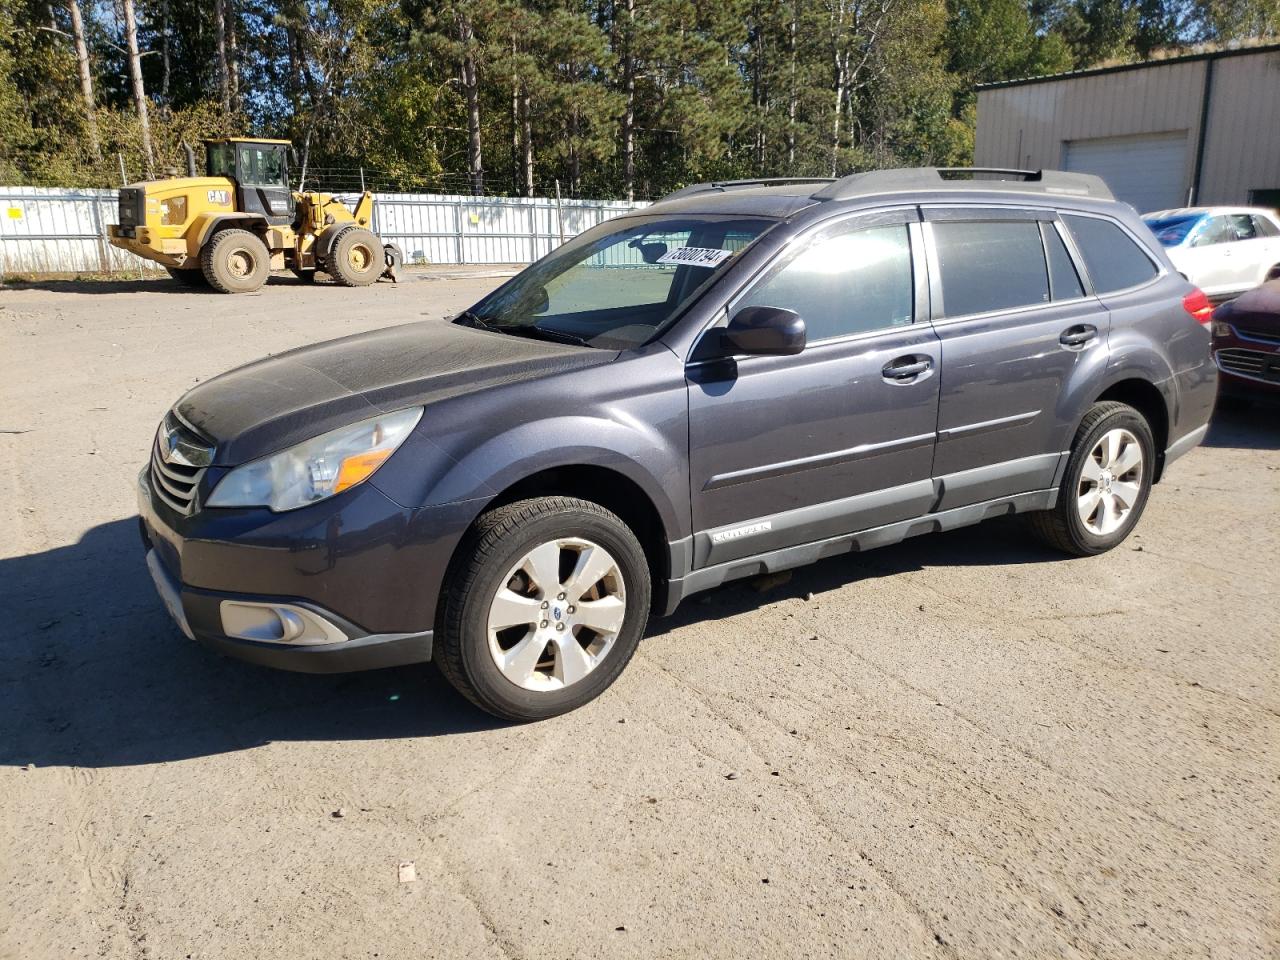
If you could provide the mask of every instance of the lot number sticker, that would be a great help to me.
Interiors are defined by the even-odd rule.
[[[683,264],[709,268],[714,268],[733,255],[734,251],[710,248],[682,247],[667,252],[657,259],[657,263]]]

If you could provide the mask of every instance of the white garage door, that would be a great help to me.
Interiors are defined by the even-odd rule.
[[[1172,133],[1068,141],[1065,145],[1064,165],[1067,170],[1101,175],[1117,198],[1133,205],[1140,213],[1183,206],[1186,202],[1187,176],[1187,136],[1185,131]]]

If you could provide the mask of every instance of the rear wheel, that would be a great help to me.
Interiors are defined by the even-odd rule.
[[[1154,478],[1155,454],[1153,437],[1146,419],[1134,408],[1118,402],[1095,403],[1079,426],[1055,509],[1029,515],[1032,530],[1048,545],[1077,556],[1095,555],[1114,548],[1128,536],[1141,516]]]
[[[1266,277],[1266,281],[1280,280],[1280,264],[1277,264],[1269,270]]]
[[[643,550],[631,530],[613,513],[594,503],[560,496],[520,501],[483,514],[462,545],[446,582],[434,657],[444,676],[479,707],[504,719],[529,721],[561,714],[589,702],[611,685],[632,657],[645,628],[651,603],[649,569]]]
[[[326,269],[340,285],[351,287],[370,285],[376,281],[385,268],[385,258],[380,240],[370,231],[358,227],[344,230],[332,245],[326,258]]]
[[[227,229],[219,232],[207,242],[201,252],[201,261],[203,274],[213,288],[224,293],[247,293],[260,289],[269,275],[270,257],[266,246],[257,235],[243,229]]]
[[[204,288],[208,286],[206,279],[201,269],[197,268],[182,269],[166,267],[167,274],[181,285],[190,288]]]

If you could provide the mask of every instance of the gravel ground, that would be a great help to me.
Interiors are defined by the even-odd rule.
[[[533,957],[1275,957],[1279,948],[1280,695],[1275,604],[1280,552],[1280,431],[1275,408],[1219,417],[1206,444],[1171,469],[1131,541],[1105,557],[1066,561],[1031,544],[1015,524],[999,522],[801,569],[783,584],[731,584],[656,622],[621,681],[588,708],[540,725],[498,725],[454,695],[429,665],[348,676],[293,676],[221,659],[186,641],[167,620],[141,562],[131,489],[163,410],[192,383],[269,351],[459,309],[498,280],[456,271],[358,291],[278,281],[253,297],[184,292],[170,283],[58,283],[0,292],[0,958]],[[417,881],[398,882],[398,864],[412,861]]]

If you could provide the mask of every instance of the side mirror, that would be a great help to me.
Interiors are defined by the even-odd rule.
[[[806,328],[803,320],[796,312],[782,308],[766,306],[753,306],[742,309],[733,316],[723,333],[723,342],[729,352],[753,355],[794,355],[800,353],[806,345]]]

